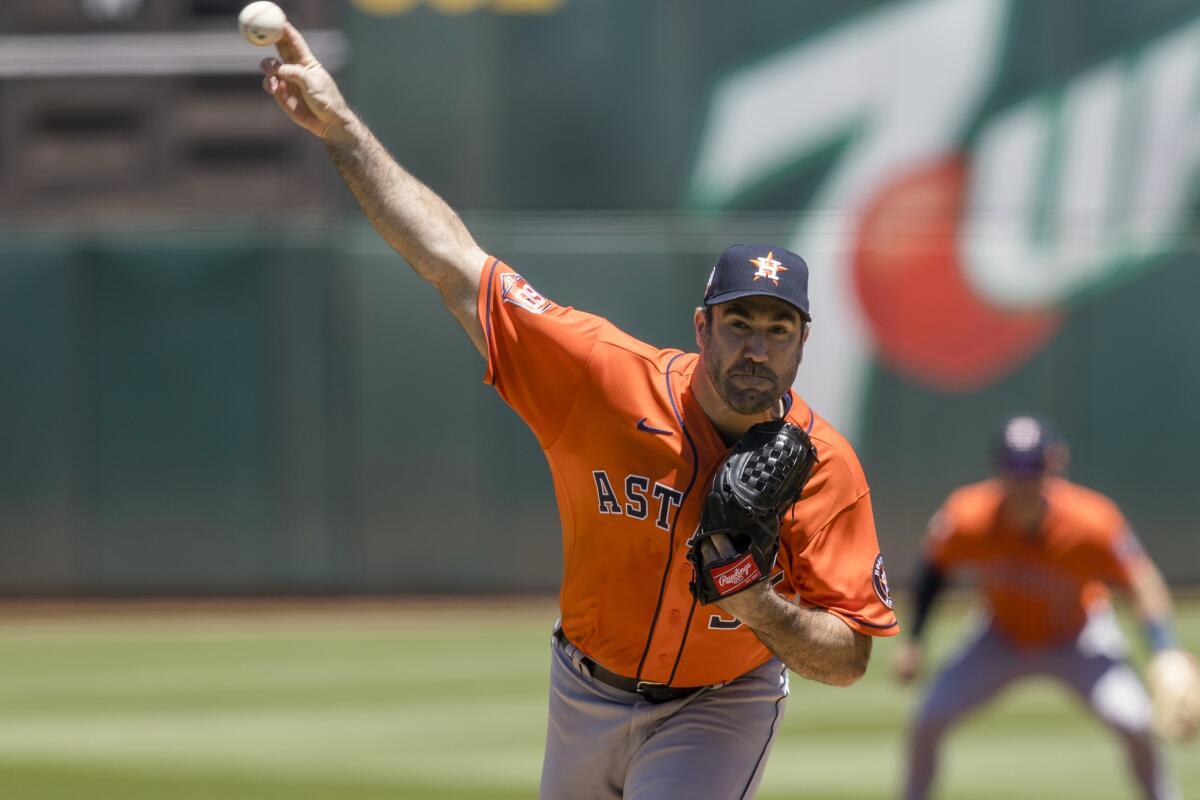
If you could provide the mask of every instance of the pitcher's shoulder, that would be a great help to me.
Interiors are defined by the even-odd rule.
[[[817,452],[817,464],[810,483],[836,485],[849,495],[856,497],[866,494],[869,490],[867,479],[856,452],[850,442],[828,422],[818,414],[812,411],[812,425],[809,436]]]

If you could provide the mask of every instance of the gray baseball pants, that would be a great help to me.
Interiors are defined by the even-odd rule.
[[[653,704],[632,693],[610,687],[592,678],[578,648],[552,640],[548,731],[539,798],[543,800],[605,800],[612,797],[633,800],[739,800],[753,797],[762,777],[768,753],[781,721],[788,689],[788,672],[776,658],[717,689],[706,689],[679,700]]]
[[[1077,639],[1058,646],[1039,650],[1017,649],[988,624],[939,674],[920,705],[909,739],[908,773],[903,796],[906,800],[925,800],[934,777],[941,739],[953,725],[1019,678],[1040,675],[1056,678],[1071,688],[1092,713],[1118,736],[1124,745],[1141,795],[1148,800],[1178,800],[1181,796],[1167,771],[1150,730],[1151,702],[1140,680],[1124,658],[1126,646],[1112,612],[1094,613]]]

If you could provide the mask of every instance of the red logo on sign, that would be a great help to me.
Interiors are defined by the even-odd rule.
[[[859,298],[883,359],[898,371],[944,391],[971,391],[984,387],[1013,370],[1045,346],[1061,323],[1062,311],[1052,308],[1013,311],[997,308],[978,296],[968,281],[959,251],[959,228],[966,208],[968,172],[963,158],[952,158],[896,180],[880,189],[863,214],[854,255],[854,278]]]
[[[743,589],[762,578],[762,574],[754,560],[752,554],[747,554],[735,562],[719,569],[712,569],[711,574],[715,586],[722,595]]]

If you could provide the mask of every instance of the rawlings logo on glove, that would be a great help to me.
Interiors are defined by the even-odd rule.
[[[779,549],[779,520],[783,513],[797,500],[816,462],[816,453],[807,434],[797,426],[782,420],[753,425],[737,443],[715,474],[688,557],[693,566],[692,593],[700,603],[707,604],[747,589],[770,575]]]
[[[749,586],[763,577],[763,574],[754,560],[752,554],[747,554],[728,568],[710,570],[717,590],[724,596]]]

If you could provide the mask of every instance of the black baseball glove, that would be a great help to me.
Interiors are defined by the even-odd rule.
[[[708,604],[746,589],[770,575],[779,549],[779,527],[781,515],[799,498],[816,462],[816,452],[806,432],[793,424],[781,420],[754,424],[737,443],[715,474],[688,557],[694,569],[691,591],[701,604]]]

